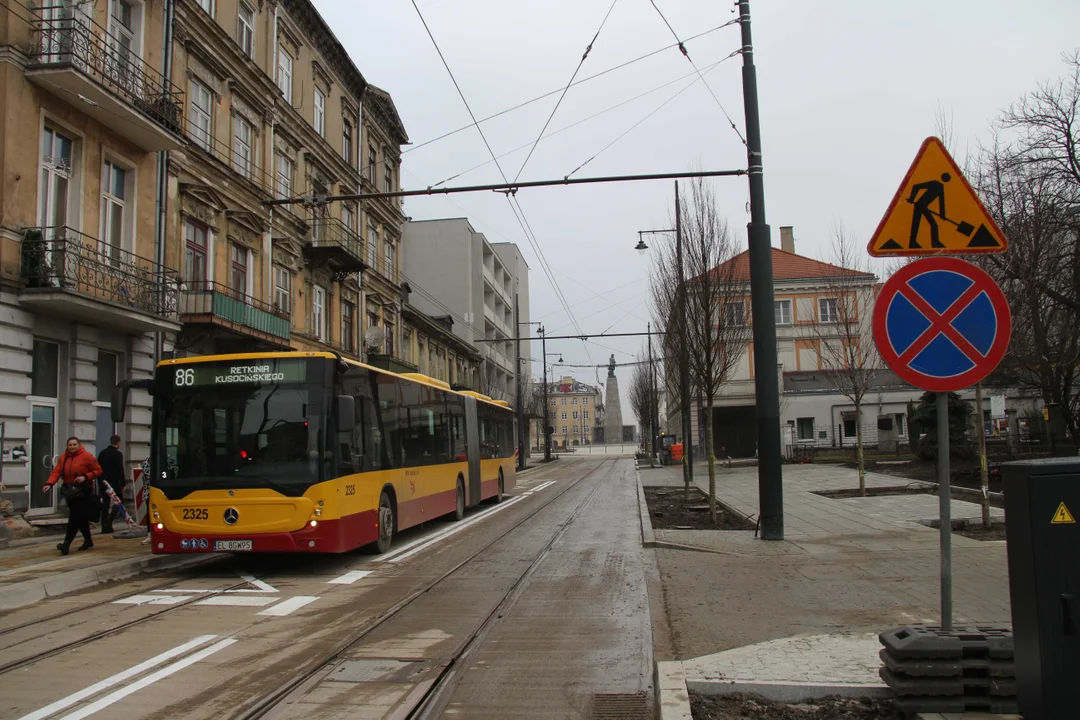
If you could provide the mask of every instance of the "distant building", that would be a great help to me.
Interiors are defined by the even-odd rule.
[[[515,398],[517,373],[513,338],[521,331],[528,334],[529,292],[528,268],[516,245],[510,243],[492,244],[465,217],[407,222],[404,227],[404,272],[411,291],[410,303],[421,312],[434,317],[449,315],[454,318],[452,333],[479,349],[483,361],[476,390],[494,398],[513,402]],[[521,347],[521,357],[529,358],[530,344],[524,340]]]
[[[552,437],[552,447],[564,448],[592,444],[595,440],[595,429],[597,425],[597,408],[601,401],[601,392],[598,387],[581,382],[569,376],[565,376],[556,382],[548,382],[548,404],[547,411],[549,424],[555,428]],[[534,447],[543,447],[543,426],[533,419],[530,429],[530,444]],[[543,395],[542,383],[536,392]]]
[[[477,387],[480,379],[481,355],[479,350],[453,333],[453,318],[449,316],[433,317],[424,314],[409,304],[405,304],[401,314],[403,322],[401,359],[408,367],[402,370],[421,373],[449,383],[453,389],[472,390]]]

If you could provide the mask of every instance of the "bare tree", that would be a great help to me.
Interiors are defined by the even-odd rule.
[[[747,258],[739,255],[732,233],[718,210],[714,190],[701,178],[692,181],[690,197],[680,202],[685,280],[678,275],[675,248],[668,243],[658,249],[650,276],[654,312],[666,334],[667,357],[676,357],[680,347],[685,347],[688,356],[691,392],[700,392],[706,404],[705,452],[708,461],[710,519],[716,523],[716,473],[714,447],[713,412],[715,397],[741,359],[747,356],[751,333],[748,318],[749,295]]]
[[[654,424],[660,402],[660,388],[663,382],[651,374],[649,364],[645,362],[634,365],[629,384],[628,391],[631,408],[635,414],[643,431],[648,427],[650,437],[655,437],[656,431]],[[643,346],[639,357],[648,358],[646,348]],[[650,464],[653,456],[650,452]]]
[[[875,372],[881,364],[873,339],[870,322],[875,298],[874,289],[876,278],[869,268],[868,258],[853,235],[846,232],[842,224],[837,223],[833,230],[831,264],[836,267],[835,273],[818,281],[823,287],[822,297],[818,298],[817,321],[804,327],[803,335],[812,343],[820,361],[821,372],[835,390],[844,396],[854,405],[856,420],[856,448],[860,495],[866,495],[864,442],[862,424],[862,409]]]

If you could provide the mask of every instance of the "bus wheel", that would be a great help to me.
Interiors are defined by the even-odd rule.
[[[465,492],[463,483],[459,476],[456,489],[456,503],[454,517],[455,521],[459,521],[463,519],[465,512]]]
[[[376,544],[378,553],[385,553],[390,549],[392,541],[394,522],[394,515],[393,506],[388,494],[384,489],[380,496],[378,513],[379,529],[379,536]]]
[[[500,467],[498,478],[498,485],[497,492],[494,498],[495,503],[501,503],[504,498],[504,477],[502,469]]]

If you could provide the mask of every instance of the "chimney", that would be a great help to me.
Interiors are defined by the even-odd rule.
[[[795,239],[793,233],[793,226],[781,226],[780,229],[781,245],[781,249],[786,252],[794,254],[795,252]]]

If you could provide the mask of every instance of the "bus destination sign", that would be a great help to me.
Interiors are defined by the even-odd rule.
[[[188,366],[173,368],[174,375],[173,384],[177,387],[191,387],[268,384],[302,382],[306,380],[306,361],[290,359],[262,359],[227,364],[209,363],[194,363]]]

